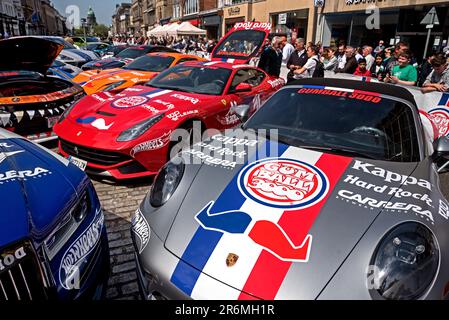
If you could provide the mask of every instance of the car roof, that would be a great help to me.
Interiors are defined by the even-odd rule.
[[[224,68],[225,69],[234,70],[244,68],[250,68],[257,69],[253,66],[249,65],[234,65],[230,63],[226,62],[216,61],[207,61],[199,62],[193,61],[191,62],[186,62],[185,65],[196,65],[194,66],[200,65],[204,67]]]
[[[324,78],[307,78],[295,80],[288,84],[286,87],[297,85],[310,85],[315,86],[319,89],[324,89],[327,87],[336,87],[370,92],[397,97],[410,103],[418,109],[413,93],[410,91],[417,89],[407,88],[401,86],[383,83],[378,81],[369,81],[372,79],[367,79],[360,77],[326,77]]]
[[[200,57],[194,55],[190,55],[181,53],[167,52],[151,52],[146,55],[151,56],[155,56],[170,57],[182,59],[183,58],[196,58],[200,59]]]

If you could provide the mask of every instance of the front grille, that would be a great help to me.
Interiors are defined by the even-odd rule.
[[[86,161],[90,163],[105,166],[111,166],[119,164],[133,159],[131,157],[120,153],[106,151],[77,145],[64,140],[60,139],[61,147],[64,152],[70,155]]]
[[[47,295],[45,282],[43,279],[43,274],[36,254],[30,242],[24,241],[2,249],[0,249],[0,301],[20,301],[43,300],[48,298]]]

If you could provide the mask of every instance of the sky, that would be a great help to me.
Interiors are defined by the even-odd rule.
[[[75,5],[79,7],[81,15],[81,18],[85,18],[87,15],[87,11],[91,5],[95,13],[97,19],[97,23],[102,24],[109,26],[112,22],[112,16],[115,10],[115,4],[122,3],[131,2],[131,0],[51,0],[60,13],[64,16],[66,16],[66,9],[68,6]]]

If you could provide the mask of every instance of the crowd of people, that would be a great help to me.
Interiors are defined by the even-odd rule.
[[[337,47],[324,47],[319,43],[315,44],[311,42],[306,44],[305,40],[300,38],[296,39],[293,45],[287,41],[287,37],[274,37],[270,42],[265,43],[258,66],[271,75],[280,77],[282,65],[288,68],[287,82],[309,77],[324,77],[328,72],[350,74],[367,77],[376,78],[380,81],[387,83],[421,87],[424,93],[435,91],[449,92],[449,69],[448,65],[449,49],[442,52],[434,52],[419,66],[407,43],[401,41],[392,47],[385,47],[383,40],[379,41],[378,46],[374,48],[368,45],[358,48],[341,44]]]
[[[117,36],[108,40],[115,45],[156,45],[163,46],[176,49],[185,53],[195,51],[201,51],[211,53],[217,42],[215,39],[209,39],[205,37],[193,37],[185,36],[181,37],[167,36],[158,36],[160,37],[152,36],[148,37],[148,36]]]

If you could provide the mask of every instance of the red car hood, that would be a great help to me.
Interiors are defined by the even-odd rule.
[[[70,113],[67,119],[73,124],[83,129],[83,132],[91,132],[97,135],[102,132],[108,135],[118,135],[125,130],[145,120],[160,114],[165,113],[166,117],[172,119],[174,124],[177,124],[175,119],[181,119],[183,113],[199,113],[201,104],[214,99],[214,96],[194,94],[176,91],[159,89],[145,86],[135,86],[125,90],[119,94],[115,95],[107,92],[103,92],[86,97],[80,101]],[[173,116],[174,112],[179,116]]]

